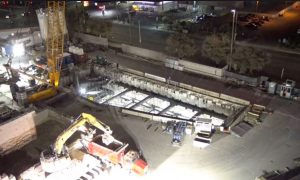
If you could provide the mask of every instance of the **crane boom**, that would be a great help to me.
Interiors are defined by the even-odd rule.
[[[112,132],[109,126],[108,126],[102,122],[96,119],[93,115],[85,113],[82,113],[75,121],[72,125],[59,135],[56,140],[54,146],[54,152],[57,154],[61,154],[62,152],[63,147],[65,143],[79,128],[83,126],[87,123],[94,126],[105,133],[106,134],[112,134]]]

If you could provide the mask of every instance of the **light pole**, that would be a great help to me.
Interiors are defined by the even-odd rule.
[[[233,17],[232,22],[233,20],[232,25],[231,39],[230,46],[230,58],[229,67],[229,71],[231,70],[232,56],[233,48],[234,34],[235,30],[234,32],[235,27],[234,29],[235,23],[235,18],[236,10],[234,9],[230,11],[233,13]]]
[[[141,36],[140,22],[140,20],[138,20],[139,30],[139,43],[141,44],[142,41]]]
[[[236,11],[235,15],[235,19],[234,32],[234,39],[233,44],[234,44],[236,39],[237,33],[237,28],[238,16],[238,12]]]
[[[129,29],[130,41],[130,45],[132,41],[131,25],[131,14],[128,14],[129,24]]]

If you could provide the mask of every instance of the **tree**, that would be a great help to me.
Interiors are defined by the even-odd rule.
[[[238,71],[243,74],[248,72],[252,75],[254,71],[261,71],[263,67],[269,63],[270,61],[269,57],[262,51],[255,49],[251,47],[247,47],[237,46],[235,49],[232,59],[233,70]]]
[[[88,20],[89,20],[89,16],[87,12],[85,10],[81,2],[80,5],[75,4],[77,5],[74,7],[67,7],[66,14],[67,23],[68,29],[73,30],[80,31],[84,31],[86,25]]]
[[[203,42],[201,51],[202,55],[209,58],[217,64],[224,62],[232,66],[234,70],[240,73],[247,73],[253,74],[254,71],[261,71],[264,66],[268,64],[270,60],[266,53],[260,50],[250,47],[242,46],[234,46],[232,54],[232,59],[230,53],[230,39],[228,35],[224,34],[213,34],[213,35],[206,37]]]
[[[111,22],[102,20],[101,21],[93,20],[89,20],[87,23],[86,27],[86,31],[89,33],[99,36],[100,35],[105,35],[107,38],[110,32],[111,32],[112,24]]]
[[[189,57],[195,55],[195,54],[197,51],[194,40],[187,36],[186,34],[177,32],[169,36],[166,42],[167,44],[166,51],[171,55],[173,55],[179,58]]]
[[[230,53],[230,40],[228,36],[224,34],[214,34],[210,36],[208,36],[206,37],[203,42],[201,51],[202,55],[209,58],[213,61],[218,65],[223,62],[225,62],[227,61],[227,57],[229,57]]]

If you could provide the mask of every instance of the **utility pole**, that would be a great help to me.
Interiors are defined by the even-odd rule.
[[[141,44],[142,41],[141,36],[141,31],[140,24],[140,20],[138,20],[139,30],[139,43]]]

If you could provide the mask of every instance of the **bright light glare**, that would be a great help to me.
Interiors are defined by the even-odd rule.
[[[234,13],[237,11],[234,9],[232,9],[231,12]]]
[[[21,56],[25,54],[25,49],[23,45],[24,44],[16,44],[14,45],[13,46],[13,56],[16,57]]]
[[[89,1],[83,1],[83,6],[85,7],[89,6]]]
[[[80,88],[80,94],[85,94],[86,93],[86,89],[84,88]]]

